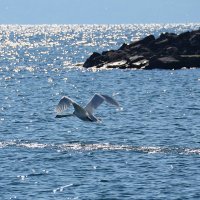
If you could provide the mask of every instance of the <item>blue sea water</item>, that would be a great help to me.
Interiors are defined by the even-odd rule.
[[[162,32],[172,32],[179,33],[185,31],[199,28],[200,24],[143,24],[139,25],[31,25],[24,26],[18,25],[0,25],[0,32],[0,191],[0,199],[34,200],[53,199],[59,200],[68,199],[180,199],[200,199],[200,193],[200,78],[200,70],[196,69],[172,71],[164,70],[107,70],[83,69],[82,65],[86,58],[94,51],[101,52],[105,50],[119,48],[123,42],[130,42],[150,34],[158,35]],[[75,117],[56,119],[55,107],[63,95],[67,95],[82,105],[86,104],[95,93],[107,94],[112,96],[121,104],[121,109],[116,109],[106,104],[102,104],[96,111],[96,115],[102,119],[101,123],[94,123],[84,122]],[[74,111],[70,107],[69,112]]]

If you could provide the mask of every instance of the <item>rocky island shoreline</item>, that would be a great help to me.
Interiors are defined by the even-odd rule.
[[[133,42],[129,44],[123,44],[119,49],[115,50],[111,50],[100,53],[95,52],[87,59],[83,65],[84,68],[88,68],[92,67],[99,68],[109,68],[132,69],[144,69],[148,70],[153,69],[165,69],[174,70],[178,69],[187,68],[200,68],[200,29],[198,30],[184,32],[180,34],[170,33],[163,33],[157,38],[154,37],[154,35],[150,35],[138,41]]]

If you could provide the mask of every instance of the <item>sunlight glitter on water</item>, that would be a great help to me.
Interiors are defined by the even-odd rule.
[[[101,52],[104,50],[119,48],[123,43],[130,43],[131,41],[139,39],[150,34],[159,35],[159,33],[169,31],[170,29],[178,33],[182,32],[189,29],[197,29],[200,24],[167,24],[163,25],[159,24],[129,24],[125,25],[40,25],[36,26],[28,25],[0,25],[0,42],[1,40],[0,48],[0,67],[3,68],[9,65],[16,71],[22,66],[33,68],[37,66],[46,67],[50,65],[54,67],[61,66],[68,66],[66,67],[74,66],[78,63],[83,63],[90,54],[94,51]]]

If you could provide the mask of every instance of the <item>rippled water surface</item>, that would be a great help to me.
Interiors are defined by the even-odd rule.
[[[158,35],[162,32],[173,32],[178,33],[188,30],[199,28],[200,24],[153,24],[149,25],[61,25],[22,26],[16,25],[10,26],[0,25],[0,181],[0,199],[17,199],[21,200],[34,199],[141,199],[200,199],[200,175],[200,69],[170,71],[154,70],[150,71],[134,70],[85,70],[81,67],[86,58],[93,52],[119,48],[123,42],[130,42],[150,34]],[[111,95],[119,102],[122,108],[118,110],[103,103],[96,111],[96,115],[102,119],[101,123],[94,123],[84,122],[75,117],[61,118],[55,118],[55,107],[63,95],[67,95],[82,105],[86,104],[94,93],[99,93]],[[69,112],[74,111],[70,107]]]

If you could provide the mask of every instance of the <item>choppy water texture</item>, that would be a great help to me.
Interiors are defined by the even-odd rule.
[[[199,28],[199,24],[153,24],[149,25],[70,25],[12,26],[0,25],[0,32],[0,181],[0,199],[17,199],[21,200],[34,199],[137,199],[199,199],[200,177],[199,171],[200,165],[200,69],[172,71],[164,71],[154,70],[150,71],[132,70],[105,70],[95,71],[82,69],[81,66],[85,59],[93,52],[119,48],[123,42],[129,42],[150,34],[158,35],[162,32],[173,32],[178,33],[188,30]],[[118,110],[105,104],[101,105],[96,114],[102,119],[102,123],[94,123],[84,122],[75,117],[56,119],[54,109],[62,95],[68,95],[82,105],[86,104],[93,94],[98,93],[113,95],[123,108]]]

